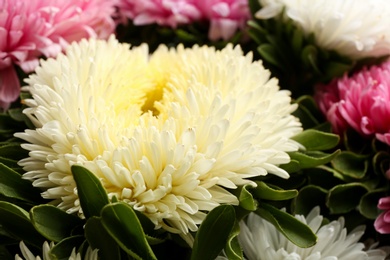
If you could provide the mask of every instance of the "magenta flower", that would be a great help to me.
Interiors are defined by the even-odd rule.
[[[390,60],[378,66],[373,66],[370,68],[365,68],[350,77],[346,75],[341,78],[333,80],[330,84],[318,86],[316,89],[315,98],[321,110],[326,116],[327,120],[332,124],[333,131],[340,134],[348,128],[351,127],[365,137],[374,137],[383,142],[390,145]]]
[[[379,199],[378,208],[384,211],[379,215],[375,221],[374,226],[377,231],[382,234],[389,234],[390,232],[390,196]]]
[[[18,98],[20,90],[20,83],[17,74],[15,70],[15,66],[19,66],[24,72],[28,73],[34,70],[38,64],[38,59],[43,55],[47,57],[54,57],[60,52],[71,42],[91,37],[102,38],[107,38],[115,30],[115,23],[112,17],[115,12],[115,8],[116,0],[75,0],[71,1],[59,0],[0,0],[0,107],[6,108],[14,101]]]
[[[14,67],[14,65],[20,66],[25,72],[29,72],[35,68],[38,64],[38,60],[39,50],[45,46],[47,39],[45,38],[46,30],[45,20],[36,12],[41,6],[35,1],[13,0],[0,0],[0,106],[6,108],[11,102],[16,100],[19,94],[20,88],[20,83]]]
[[[247,0],[198,0],[197,3],[199,10],[201,11],[204,18],[210,21],[209,39],[214,40],[222,39],[227,40],[231,38],[238,29],[243,29],[250,17],[250,12]]]
[[[143,25],[155,23],[162,26],[168,26],[175,28],[181,24],[188,24],[201,18],[201,13],[195,5],[197,0],[145,0],[141,1],[137,0],[121,0],[119,3],[119,11],[122,17],[129,19],[136,25]]]

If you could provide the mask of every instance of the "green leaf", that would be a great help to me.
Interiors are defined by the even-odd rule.
[[[234,208],[230,205],[220,205],[209,212],[204,220],[200,226],[198,231],[196,234],[192,252],[191,256],[191,260],[195,260],[199,259],[206,260],[210,259],[211,260],[216,258],[225,246],[228,240],[235,223],[235,213]]]
[[[257,185],[257,187],[253,188],[251,191],[254,196],[259,199],[270,200],[278,201],[279,200],[287,200],[293,198],[298,195],[298,191],[296,190],[285,190],[278,187],[267,184],[265,182],[259,181],[255,181]]]
[[[317,74],[321,74],[317,64],[317,58],[318,52],[317,48],[313,45],[308,45],[306,46],[305,46],[301,53],[301,58],[306,67],[312,67]]]
[[[87,220],[85,227],[85,236],[90,246],[94,249],[99,249],[98,253],[99,255],[99,259],[104,260],[108,260],[121,259],[119,247],[116,242],[109,234],[103,226],[100,218],[96,217],[92,217]]]
[[[290,158],[299,162],[301,168],[303,169],[307,168],[311,168],[325,164],[329,162],[339,154],[340,150],[337,150],[331,154],[329,154],[321,152],[314,151],[300,152],[301,151],[293,152],[289,152],[289,154]]]
[[[7,197],[17,199],[34,204],[43,200],[40,194],[40,190],[32,186],[31,181],[26,180],[22,179],[21,175],[10,168],[1,163],[0,164],[0,194],[1,194]]]
[[[11,260],[15,259],[15,256],[10,253],[5,246],[0,246],[0,259],[5,260]]]
[[[312,129],[308,129],[293,137],[291,138],[294,140],[298,142],[304,146],[308,151],[319,151],[331,149],[333,148],[338,144],[340,139],[339,136],[331,133],[328,133]]]
[[[376,219],[380,212],[380,211],[377,206],[380,198],[385,197],[387,190],[388,189],[379,189],[381,190],[377,190],[370,192],[369,192],[362,196],[362,197],[359,204],[359,212],[365,217],[372,220]]]
[[[263,202],[256,211],[257,214],[268,221],[272,224],[288,239],[293,243],[298,246],[303,248],[307,248],[312,246],[317,242],[317,237],[309,227],[291,215],[272,206]]]
[[[236,189],[231,192],[239,199],[239,206],[245,209],[245,210],[252,211],[256,209],[257,207],[257,203],[254,199],[251,192],[249,190],[253,188],[251,185],[242,185],[244,186],[240,186]]]
[[[51,255],[53,259],[64,260],[68,260],[70,255],[71,255],[73,249],[77,250],[83,243],[85,240],[84,236],[78,235],[76,236],[68,237],[62,240],[58,243],[51,249],[50,254]]]
[[[137,211],[134,211],[140,223],[145,234],[147,240],[150,245],[154,245],[162,243],[166,240],[165,231],[161,229],[156,230],[155,227],[154,223],[145,215],[141,212]]]
[[[22,240],[29,244],[33,245],[37,247],[41,248],[45,240],[35,229],[30,221],[28,212],[21,208],[8,202],[0,201],[0,226],[6,232],[14,238],[18,240]]]
[[[313,185],[307,185],[300,190],[297,196],[293,201],[293,205],[294,211],[292,211],[296,214],[306,215],[316,206],[323,205],[325,206],[327,194],[329,192],[321,187]]]
[[[280,64],[280,60],[278,56],[278,53],[274,46],[270,44],[261,44],[257,49],[257,50],[264,60],[265,60],[271,64],[274,65],[279,68],[283,68],[282,64]]]
[[[363,155],[356,154],[348,151],[343,151],[337,155],[332,161],[332,164],[333,168],[342,174],[352,178],[361,179],[366,175],[368,168],[369,162],[368,164],[367,156]]]
[[[299,171],[301,168],[300,169],[300,164],[297,160],[293,160],[291,158],[289,163],[280,165],[279,167],[284,170],[291,174],[291,173],[295,173]]]
[[[104,207],[101,214],[101,220],[103,225],[107,231],[124,251],[136,259],[157,259],[148,243],[141,225],[133,209],[128,204],[121,202],[110,204]]]
[[[80,204],[83,210],[83,212],[86,218],[93,216],[100,216],[101,209],[106,205],[109,204],[109,199],[108,199],[106,191],[97,177],[87,169],[81,166],[73,165],[71,168],[73,176],[77,186],[78,195],[80,200]]]
[[[367,194],[367,188],[363,185],[359,183],[350,183],[338,185],[331,189],[329,191],[327,199],[327,205],[330,210],[330,213],[335,214],[343,214],[349,212],[354,209],[357,208],[363,195]]]
[[[84,221],[77,217],[73,215],[68,214],[62,210],[54,206],[50,205],[40,205],[32,208],[30,214],[31,221],[37,231],[43,235],[47,239],[56,242],[58,242],[71,235],[71,231],[76,227],[82,225]]]
[[[352,67],[352,62],[348,64],[349,63],[344,63],[332,61],[331,61],[327,63],[324,69],[324,74],[327,75],[327,79],[331,79],[333,78],[340,77],[345,73],[349,71]]]
[[[237,237],[240,231],[240,229],[239,225],[237,221],[235,221],[233,228],[230,233],[228,240],[225,247],[224,251],[229,260],[239,260],[243,259],[243,252],[240,245]]]

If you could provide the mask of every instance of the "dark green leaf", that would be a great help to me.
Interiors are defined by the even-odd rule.
[[[222,205],[215,208],[209,212],[199,228],[199,229],[196,235],[192,253],[191,260],[195,260],[202,259],[202,260],[215,259],[225,246],[227,242],[235,223],[235,213],[234,208],[230,205]]]
[[[32,208],[30,214],[31,221],[35,228],[39,232],[47,239],[56,242],[58,242],[69,236],[74,228],[83,224],[83,221],[79,218],[73,215],[68,214],[62,210],[58,209],[58,208],[51,205],[40,205]]]
[[[263,202],[256,211],[257,214],[268,221],[272,224],[288,239],[293,243],[300,247],[305,248],[311,247],[315,244],[317,240],[316,236],[310,228],[291,215],[272,206]]]
[[[94,249],[99,249],[98,253],[101,260],[109,260],[120,259],[120,252],[119,247],[115,241],[111,237],[103,226],[100,218],[96,217],[92,217],[87,220],[85,227],[85,235],[88,242],[90,246]]]
[[[297,214],[306,215],[316,206],[325,206],[326,200],[326,198],[328,191],[318,186],[312,185],[307,185],[300,190],[299,193],[293,202],[294,213]]]
[[[40,248],[45,240],[35,229],[30,221],[28,212],[21,208],[8,202],[0,201],[0,225],[2,229],[14,238],[20,240],[22,240],[29,244],[33,245]]]
[[[105,205],[109,204],[109,200],[106,192],[104,188],[99,180],[95,175],[85,168],[77,165],[73,165],[71,169],[75,181],[77,186],[77,190],[83,212],[86,218],[93,216],[100,216],[100,211]]]
[[[382,190],[377,190],[370,192],[369,192],[362,196],[362,197],[359,204],[359,210],[361,214],[367,218],[372,220],[376,219],[380,212],[380,211],[377,206],[380,198],[385,197],[387,189],[380,189]]]
[[[0,246],[0,259],[5,260],[14,260],[15,258],[15,256],[10,253],[5,246]]]
[[[327,204],[332,214],[341,214],[346,213],[358,207],[358,206],[363,195],[367,194],[367,188],[363,185],[359,183],[349,183],[347,184],[337,185],[329,191],[327,199]]]
[[[271,64],[276,66],[279,68],[283,68],[283,67],[280,63],[280,59],[279,59],[277,51],[273,45],[269,44],[261,44],[257,49],[257,50],[264,60],[265,60]]]
[[[70,255],[72,254],[73,248],[77,253],[78,248],[82,245],[85,240],[84,236],[79,235],[77,236],[67,237],[58,243],[51,249],[50,254],[51,254],[53,259],[64,260],[68,260]]]
[[[352,178],[361,179],[365,176],[368,169],[368,163],[367,156],[357,154],[347,151],[343,151],[337,155],[332,161],[332,165],[334,169],[338,171],[342,174]]]
[[[32,186],[31,181],[26,180],[22,179],[22,176],[18,173],[3,164],[0,163],[0,194],[10,198],[18,199],[24,201],[35,204],[35,203],[43,201],[40,195],[40,190]]]
[[[103,225],[107,231],[124,251],[136,259],[157,259],[148,243],[141,225],[133,209],[128,204],[121,202],[120,202],[107,205],[103,208],[101,216]]]
[[[298,161],[294,160],[291,159],[289,163],[280,165],[279,167],[284,170],[288,172],[289,173],[293,173],[297,172],[301,169],[300,167],[300,163]]]
[[[279,188],[275,186],[269,185],[264,182],[260,181],[256,181],[257,187],[253,188],[251,191],[254,195],[255,197],[259,199],[272,200],[287,200],[293,198],[298,195],[298,191],[296,190],[286,190]]]

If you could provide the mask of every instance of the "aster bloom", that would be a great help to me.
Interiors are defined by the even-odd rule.
[[[45,19],[47,27],[47,36],[51,41],[51,43],[46,45],[42,52],[47,57],[54,57],[60,52],[64,50],[68,44],[74,41],[78,41],[84,38],[94,37],[92,38],[106,39],[114,32],[116,25],[113,18],[115,14],[115,7],[119,0],[74,0],[70,1],[56,0],[40,0],[44,6],[39,10],[41,16]]]
[[[1,0],[0,3],[0,103],[1,107],[6,108],[12,102],[18,98],[20,90],[20,83],[14,67],[14,65],[18,65],[26,72],[32,71],[38,64],[38,57],[37,52],[44,47],[48,40],[44,36],[46,32],[45,21],[37,11],[41,6],[35,1],[11,0]]]
[[[317,45],[327,50],[335,50],[340,54],[355,59],[367,57],[377,57],[390,54],[390,33],[388,27],[390,16],[390,2],[383,0],[375,0],[371,1],[359,0],[346,0],[342,1],[336,0],[321,0],[317,1],[303,0],[258,0],[263,8],[258,11],[255,16],[260,19],[269,19],[281,13],[284,8],[285,12],[285,19],[291,19],[295,25],[302,29],[307,36],[313,33]]]
[[[209,39],[214,40],[222,39],[229,40],[234,34],[237,30],[242,29],[246,26],[246,22],[250,19],[250,12],[247,0],[198,0],[197,3],[198,7],[202,13],[203,18],[210,21]]]
[[[18,255],[19,254],[15,255],[15,260],[52,260],[57,259],[52,257],[51,258],[50,251],[54,246],[55,245],[52,241],[50,244],[46,241],[44,243],[42,247],[42,258],[39,256],[35,256],[24,243],[22,240],[19,245],[21,251],[22,257]],[[74,247],[71,254],[68,259],[69,260],[82,260],[80,259],[89,260],[97,260],[98,258],[98,250],[96,249],[93,250],[91,247],[88,247],[85,254],[84,258],[82,258],[80,253],[76,253],[76,249]]]
[[[385,197],[380,199],[378,203],[378,208],[383,211],[377,218],[375,221],[374,225],[376,230],[380,233],[385,234],[389,234],[390,232],[390,195],[389,197]]]
[[[365,68],[351,76],[345,75],[342,78],[336,79],[327,85],[321,85],[317,87],[315,97],[320,108],[332,125],[335,133],[342,133],[346,128],[351,127],[365,137],[375,137],[386,144],[390,144],[390,107],[389,103],[390,97],[390,60],[378,66],[373,66],[369,68]]]
[[[188,24],[201,18],[201,14],[197,7],[195,6],[196,0],[146,0],[142,1],[134,0],[120,0],[118,8],[122,18],[130,19],[136,25],[143,25],[155,23],[162,26],[168,26],[175,28],[179,25],[184,24]]]
[[[241,230],[238,236],[239,241],[248,260],[256,259],[257,260],[301,260],[299,259],[311,260],[330,259],[335,260],[339,259],[348,260],[378,260],[386,258],[387,253],[380,249],[370,249],[364,252],[364,244],[358,242],[364,233],[364,227],[362,226],[356,228],[348,234],[344,224],[344,219],[340,218],[325,225],[321,226],[323,218],[320,214],[319,207],[316,207],[305,217],[301,215],[296,215],[297,219],[306,224],[316,233],[318,240],[315,246],[308,248],[299,248],[287,239],[271,224],[254,213],[250,213],[246,221],[240,221],[240,228]]]
[[[115,196],[149,217],[158,228],[183,234],[196,230],[207,213],[221,203],[238,204],[237,198],[223,188],[236,189],[237,185],[256,184],[247,178],[273,173],[287,179],[289,174],[277,166],[291,161],[286,151],[296,151],[300,145],[289,138],[302,131],[299,120],[290,114],[297,108],[292,103],[288,91],[280,91],[276,79],[270,79],[270,72],[264,69],[261,63],[253,60],[251,54],[244,56],[240,48],[229,45],[220,51],[205,46],[186,49],[182,45],[173,50],[161,45],[150,57],[146,45],[129,49],[129,45],[120,43],[112,36],[108,42],[93,39],[72,44],[65,55],[45,61],[27,81],[33,99],[24,100],[28,107],[23,111],[36,126],[35,130],[29,130],[14,135],[27,141],[22,147],[30,151],[29,156],[19,162],[26,172],[23,177],[33,181],[33,185],[44,190],[42,195],[69,213],[81,212],[75,183],[69,167],[76,164],[86,167],[99,178],[110,197]]]

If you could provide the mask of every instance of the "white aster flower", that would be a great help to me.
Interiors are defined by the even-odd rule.
[[[310,0],[258,0],[263,8],[258,11],[255,16],[260,19],[266,19],[271,18],[279,14],[285,7],[285,12],[286,18],[290,18],[306,35],[313,33],[318,46],[328,50],[334,50],[343,55],[353,58],[376,57],[390,54],[390,31],[387,26],[390,22],[390,2],[386,0],[318,0],[314,1]]]
[[[115,196],[145,214],[155,223],[156,227],[183,234],[196,230],[208,211],[223,203],[238,204],[238,199],[224,188],[234,189],[239,185],[252,183],[248,178],[265,175],[269,172],[288,179],[289,174],[277,166],[291,161],[286,152],[297,150],[299,145],[289,138],[302,131],[299,120],[290,114],[297,106],[290,104],[290,92],[279,90],[276,79],[270,79],[270,72],[264,69],[260,62],[254,62],[251,55],[244,56],[240,48],[230,45],[219,52],[210,47],[201,47],[169,49],[163,46],[150,56],[146,45],[130,48],[111,37],[109,41],[91,40],[72,45],[64,55],[45,61],[27,81],[33,99],[24,100],[28,107],[24,112],[36,126],[36,130],[30,130],[14,135],[28,142],[22,146],[30,151],[29,156],[19,162],[26,172],[23,177],[33,181],[34,186],[43,188],[43,198],[52,199],[62,209],[70,213],[82,213],[70,167],[75,164],[85,166],[100,179],[110,197]]]
[[[86,252],[84,258],[82,258],[80,253],[76,253],[76,249],[74,248],[71,253],[71,254],[68,259],[69,260],[82,260],[80,259],[89,260],[97,260],[98,258],[98,249],[93,249],[90,247],[88,247]],[[15,260],[41,260],[42,258],[39,256],[35,256],[24,243],[22,240],[19,244],[22,256],[21,258],[17,253],[15,256]],[[46,240],[42,247],[42,253],[43,260],[51,260],[57,259],[50,255],[50,250],[55,246],[54,241],[49,244]]]
[[[320,207],[315,207],[306,217],[296,214],[296,218],[308,225],[317,236],[318,239],[316,244],[309,248],[301,248],[295,245],[280,233],[273,225],[254,213],[250,213],[246,221],[240,221],[240,232],[238,238],[247,259],[252,260],[353,260],[382,260],[386,258],[387,253],[380,249],[370,249],[365,252],[363,243],[358,242],[364,233],[364,226],[360,226],[356,228],[348,234],[344,224],[344,219],[340,218],[325,225],[321,226],[323,218],[320,214]]]

